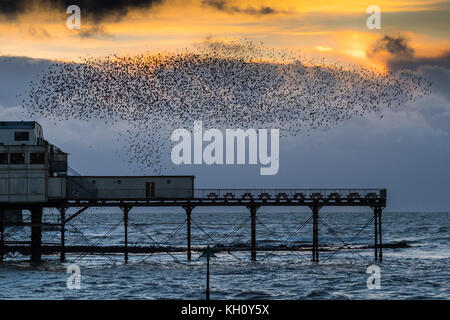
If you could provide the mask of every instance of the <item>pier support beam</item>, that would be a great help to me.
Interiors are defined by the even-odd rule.
[[[124,225],[124,261],[126,265],[128,262],[128,218],[129,211],[131,210],[131,207],[126,206],[121,210],[123,210],[124,218],[123,217]]]
[[[251,261],[256,261],[256,213],[259,207],[260,206],[254,205],[249,205],[248,208],[250,210],[251,220]]]
[[[191,249],[191,214],[194,207],[195,206],[189,205],[183,206],[184,210],[185,209],[186,214],[187,234],[187,260],[190,261],[191,261],[191,254],[192,256]]]
[[[209,261],[210,257],[208,255],[207,258],[207,268],[206,291],[206,300],[210,300],[210,259]]]
[[[382,257],[383,253],[382,251],[383,247],[382,242],[382,209],[383,208],[379,207],[378,216],[379,221],[378,222],[379,230],[378,234],[379,238],[379,262],[382,262]]]
[[[3,262],[4,256],[4,210],[0,210],[0,233],[1,231],[0,240],[0,263]]]
[[[377,261],[378,259],[378,207],[375,207],[373,208],[374,212],[374,260]]]
[[[311,210],[312,210],[313,220],[313,235],[312,256],[312,261],[316,263],[319,262],[319,248],[318,241],[319,237],[318,232],[319,234],[318,227],[318,219],[320,206],[315,204],[315,205],[310,206]]]
[[[383,262],[382,261],[382,254],[383,256],[382,249],[382,212],[383,208],[379,206],[376,206],[372,208],[374,212],[374,257],[375,261]]]
[[[42,215],[43,211],[42,207],[34,207],[30,209],[31,213],[31,261],[34,263],[41,263],[42,231]]]
[[[65,262],[66,258],[65,251],[65,229],[66,217],[65,219],[66,208],[64,207],[62,207],[58,210],[60,210],[61,232],[61,242],[60,247],[61,245],[60,258],[60,262]]]

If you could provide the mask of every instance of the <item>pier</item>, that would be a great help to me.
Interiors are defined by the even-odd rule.
[[[191,243],[191,217],[194,213],[196,207],[244,207],[248,209],[251,222],[251,228],[250,243],[244,248],[229,248],[216,245],[212,250],[221,251],[250,251],[250,261],[257,261],[257,250],[294,251],[311,251],[311,261],[319,264],[319,252],[324,251],[338,251],[346,248],[346,244],[334,249],[321,247],[319,230],[320,218],[320,210],[325,207],[363,207],[370,208],[373,212],[373,216],[369,222],[373,222],[374,234],[373,245],[375,261],[381,262],[383,258],[382,227],[382,213],[386,205],[387,193],[386,189],[200,189],[176,190],[177,194],[191,194],[186,197],[166,197],[162,198],[154,197],[132,197],[133,190],[127,190],[121,189],[121,194],[127,194],[126,199],[120,199],[116,196],[106,197],[68,199],[36,203],[5,202],[0,204],[0,229],[1,233],[0,250],[0,261],[3,261],[6,254],[12,252],[18,252],[25,255],[29,255],[32,262],[40,263],[43,254],[59,254],[61,263],[66,260],[66,253],[88,253],[95,254],[122,253],[124,257],[124,263],[128,263],[130,254],[157,252],[185,252],[187,261],[192,260],[192,252],[200,250]],[[130,247],[128,237],[129,217],[134,207],[179,207],[184,209],[186,216],[186,247],[138,246]],[[311,215],[307,222],[312,220],[311,246],[303,247],[288,244],[284,244],[276,248],[258,247],[257,222],[257,211],[263,207],[306,207],[310,209]],[[120,208],[123,215],[123,246],[98,246],[94,244],[85,246],[65,246],[65,227],[82,214],[88,214],[90,208]],[[20,223],[31,227],[31,238],[29,243],[19,244],[10,244],[5,241],[5,228],[4,211],[13,210],[29,210],[31,214],[31,221]],[[60,244],[51,246],[42,244],[42,227],[57,227],[60,231]],[[60,212],[60,224],[43,224],[43,209],[54,208]]]
[[[320,210],[325,207],[365,207],[373,210],[373,216],[364,227],[373,222],[374,228],[374,260],[381,262],[383,257],[382,230],[382,212],[386,205],[387,193],[386,189],[197,189],[194,185],[195,177],[191,175],[175,176],[82,176],[69,166],[68,154],[44,139],[42,127],[36,121],[0,121],[0,261],[4,261],[7,254],[14,252],[30,256],[32,263],[40,263],[43,254],[59,254],[61,263],[65,261],[67,253],[103,254],[124,253],[124,263],[128,263],[130,254],[154,252],[186,252],[187,261],[192,260],[192,252],[201,249],[192,245],[191,229],[192,217],[197,207],[244,207],[248,209],[251,227],[249,244],[243,247],[233,248],[216,242],[210,249],[217,251],[249,250],[251,261],[257,261],[257,251],[274,249],[258,245],[257,225],[263,225],[258,216],[258,210],[263,207],[308,207],[312,215],[299,228],[299,232],[307,223],[312,222],[311,245],[301,246],[286,242],[274,250],[281,251],[311,251],[311,261],[318,264],[320,252],[330,250],[334,252],[348,248],[348,243],[343,242],[338,248],[331,248],[321,245],[319,230],[319,223],[331,228],[321,219]],[[186,243],[184,247],[163,246],[155,241],[147,234],[154,244],[153,246],[129,246],[129,224],[133,225],[130,219],[134,208],[177,207],[185,209]],[[88,214],[90,208],[120,208],[122,212],[123,234],[123,246],[111,245],[100,246],[85,238],[89,245],[66,246],[66,227],[82,214]],[[19,226],[29,226],[31,230],[30,241],[8,241],[5,236],[6,224]],[[60,233],[60,244],[42,244],[43,228],[56,228]],[[43,216],[46,210],[58,209],[60,222],[51,224],[43,223]],[[15,211],[21,214],[24,209],[31,213],[28,221],[6,219],[6,214]],[[209,240],[215,242],[210,235]]]

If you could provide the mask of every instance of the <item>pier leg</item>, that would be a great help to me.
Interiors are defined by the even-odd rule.
[[[319,262],[319,258],[318,241],[318,222],[319,206],[315,205],[311,207],[313,214],[313,236],[312,261],[315,262]]]
[[[382,242],[382,208],[379,208],[378,212],[378,216],[379,222],[378,221],[379,231],[378,233],[379,237],[379,261],[382,262],[382,247],[383,249]]]
[[[183,208],[185,209],[186,213],[187,231],[187,260],[190,261],[191,261],[191,217],[192,209],[195,207],[191,206],[184,206]]]
[[[123,208],[124,218],[124,246],[125,244],[124,251],[124,259],[126,265],[128,262],[128,214],[131,208],[129,207],[125,207]]]
[[[65,207],[61,207],[60,210],[61,229],[61,245],[60,258],[60,262],[65,262],[66,257],[65,252],[65,215],[66,209]]]
[[[3,262],[4,256],[4,211],[2,210],[0,210],[0,230],[1,234],[0,243],[0,263]]]
[[[42,207],[32,207],[31,210],[31,261],[34,263],[41,263],[42,235],[42,215],[43,211]]]
[[[376,208],[373,208],[374,212],[374,258],[376,262],[378,259],[378,207],[374,207]]]
[[[206,300],[210,300],[210,260],[209,260],[210,258],[208,254],[207,259],[207,271],[206,288]]]
[[[251,217],[251,261],[256,261],[256,214],[258,207],[256,206],[249,206],[248,208],[250,209]]]

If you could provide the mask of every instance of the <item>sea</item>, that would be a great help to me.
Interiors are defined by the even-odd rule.
[[[173,252],[168,249],[186,246],[186,217],[183,210],[136,209],[130,211],[128,230],[129,247],[140,246],[165,247],[167,252],[140,254],[130,254],[128,264],[124,263],[124,254],[108,254],[68,253],[66,262],[60,263],[58,254],[44,255],[41,265],[31,265],[28,257],[16,252],[8,253],[0,265],[0,299],[205,299],[206,279],[206,260],[202,249],[223,246],[230,250],[217,252],[210,259],[210,285],[211,299],[437,299],[450,299],[450,212],[384,212],[382,223],[384,249],[382,262],[374,261],[374,229],[373,212],[321,211],[319,223],[319,263],[311,262],[312,223],[311,212],[268,208],[258,210],[256,225],[257,261],[251,261],[248,247],[251,240],[251,222],[249,212],[245,209],[196,208],[192,214],[192,245],[194,249],[191,262],[187,261],[186,252]],[[122,212],[111,209],[92,209],[78,216],[66,224],[66,246],[87,245],[108,246],[124,244],[124,226]],[[42,239],[44,245],[58,245],[60,241],[60,229],[50,225],[59,222],[59,211],[53,210],[44,213],[45,224]],[[26,243],[30,238],[29,226],[7,226],[5,232],[5,243]],[[299,251],[275,250],[287,244],[305,248]],[[377,278],[373,278],[372,269],[377,267]],[[24,211],[24,220],[29,221],[30,217]],[[74,214],[73,208],[67,215]]]

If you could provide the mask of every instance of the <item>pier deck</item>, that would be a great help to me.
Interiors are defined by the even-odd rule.
[[[251,252],[251,260],[255,262],[257,249],[256,228],[257,210],[262,207],[310,207],[312,214],[312,245],[307,248],[280,247],[279,250],[312,250],[312,262],[319,262],[319,251],[325,250],[319,246],[319,212],[322,207],[367,207],[373,209],[374,235],[374,257],[376,261],[382,261],[382,212],[386,205],[387,194],[386,189],[195,189],[192,198],[163,199],[151,198],[137,198],[129,197],[121,199],[113,198],[85,199],[68,199],[43,203],[0,203],[0,263],[5,254],[13,248],[18,252],[29,253],[33,262],[40,262],[42,253],[59,251],[61,261],[65,261],[67,251],[73,252],[77,250],[84,252],[90,251],[98,253],[123,252],[126,264],[128,260],[128,254],[137,250],[128,247],[128,214],[133,207],[182,207],[186,213],[187,243],[185,248],[187,259],[191,260],[192,251],[191,240],[191,217],[192,211],[195,207],[206,206],[212,207],[239,206],[246,207],[250,210],[251,224],[251,242],[247,248],[241,248]],[[105,247],[101,248],[76,246],[66,247],[65,242],[65,235],[66,225],[92,207],[119,207],[123,212],[124,240],[124,247]],[[17,245],[9,246],[4,240],[5,226],[2,212],[9,209],[29,210],[31,214],[31,242],[29,246],[23,245]],[[59,246],[48,247],[42,246],[42,217],[44,208],[57,208],[60,212],[60,223],[56,225],[61,230],[61,242]],[[147,248],[139,251],[163,250],[164,248]],[[78,208],[75,212],[69,215],[68,210],[72,208]],[[177,251],[184,250],[177,247]]]

